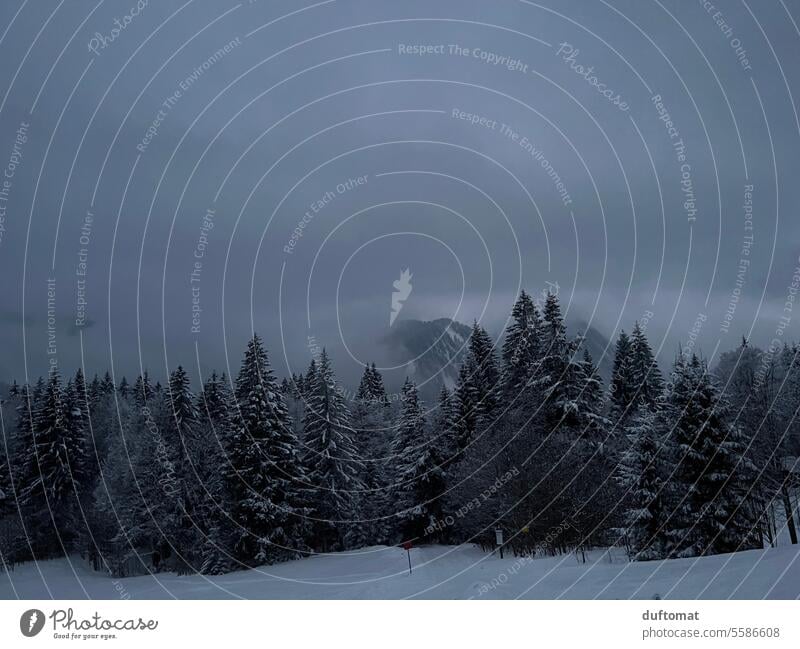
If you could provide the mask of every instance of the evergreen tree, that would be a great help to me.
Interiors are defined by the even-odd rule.
[[[91,485],[92,473],[90,468],[89,451],[87,432],[87,412],[83,401],[79,395],[78,388],[71,380],[67,385],[63,395],[64,401],[65,432],[64,441],[64,450],[69,462],[69,467],[73,484],[82,498],[91,492]]]
[[[8,473],[8,461],[3,452],[0,456],[0,521],[9,513],[11,500],[12,488],[9,474]]]
[[[498,406],[500,382],[500,375],[492,341],[485,329],[475,322],[473,326],[473,330],[470,339],[469,351],[474,361],[474,372],[472,378],[478,396],[477,413],[478,421],[488,422]]]
[[[594,404],[594,410],[597,414],[601,412],[604,404],[604,392],[602,379],[588,349],[584,348],[582,360],[582,375],[584,379],[584,398],[588,404]]]
[[[359,384],[354,401],[364,407],[383,406],[388,406],[388,400],[382,377],[373,362],[372,365],[366,365]]]
[[[374,545],[388,542],[391,530],[386,514],[390,507],[391,464],[392,460],[390,450],[392,441],[389,432],[390,427],[388,403],[381,375],[374,365],[366,366],[352,407],[352,425],[358,460],[362,461],[363,469],[359,476],[365,488],[357,496],[357,507],[363,522],[355,531],[354,545]]]
[[[305,376],[304,380],[306,392],[308,392],[312,387],[317,378],[317,366],[316,359],[312,358]]]
[[[625,536],[631,558],[637,560],[649,560],[660,559],[666,557],[667,541],[665,537],[668,512],[664,502],[666,496],[665,483],[661,469],[665,459],[656,413],[648,406],[643,406],[633,418],[627,432],[630,440],[630,446],[623,456],[620,465],[621,484],[626,493]]]
[[[121,381],[118,387],[118,392],[121,398],[126,399],[130,396],[130,387],[126,378],[123,376]]]
[[[542,316],[543,344],[548,348],[545,353],[563,356],[567,340],[566,328],[564,324],[559,301],[556,294],[548,292],[545,301]]]
[[[644,332],[637,321],[634,326],[630,339],[630,351],[632,382],[636,386],[638,402],[651,406],[657,404],[662,397],[664,389],[664,382],[659,368],[651,348]]]
[[[367,404],[373,399],[372,386],[372,379],[370,366],[366,365],[363,372],[356,395],[356,401]]]
[[[774,503],[783,502],[790,534],[795,533],[793,512],[782,457],[795,454],[786,442],[792,437],[787,430],[787,422],[791,422],[798,403],[791,376],[782,377],[781,368],[774,355],[768,355],[744,339],[739,348],[722,354],[716,372],[720,384],[725,386],[725,399],[736,406],[731,416],[747,434],[748,457],[755,464],[758,473],[751,487],[751,506],[754,517],[759,518],[758,531],[763,542],[775,545],[777,534]],[[785,389],[779,390],[783,382]]]
[[[109,372],[106,372],[100,384],[100,393],[104,396],[109,396],[114,394],[116,390],[116,387],[112,378]]]
[[[511,312],[512,323],[507,331],[502,350],[503,365],[502,384],[504,396],[513,400],[529,388],[536,372],[540,351],[539,331],[541,324],[541,318],[533,301],[523,289]]]
[[[459,448],[456,432],[457,432],[457,414],[451,393],[446,386],[442,386],[439,395],[436,413],[433,424],[433,428],[434,432],[437,437],[437,443],[446,460],[449,461],[455,457]]]
[[[235,406],[233,402],[233,396],[225,373],[219,376],[213,371],[203,387],[196,410],[199,417],[203,418],[207,423],[214,426],[220,449],[224,449],[224,441],[230,431]]]
[[[195,463],[196,478],[203,491],[203,496],[194,506],[194,516],[203,536],[200,552],[200,571],[205,574],[222,574],[232,568],[234,529],[230,516],[232,504],[221,469],[228,462],[223,453],[233,432],[233,405],[232,396],[225,375],[219,377],[213,372],[204,385],[198,400],[198,417],[197,434],[190,447]]]
[[[176,555],[176,569],[181,574],[199,571],[201,562],[200,551],[203,531],[199,526],[199,512],[206,497],[204,481],[198,479],[197,466],[211,449],[205,448],[199,437],[198,413],[189,377],[180,364],[169,376],[162,430],[165,431],[167,451],[175,468],[178,487],[174,517],[176,524],[172,541]]]
[[[198,413],[195,405],[194,396],[191,390],[191,382],[185,370],[180,365],[170,374],[168,388],[170,411],[176,432],[182,437],[190,436],[192,425],[196,423]]]
[[[673,426],[671,440],[676,467],[673,488],[674,508],[669,531],[671,555],[681,557],[728,552],[756,547],[753,531],[756,527],[745,498],[754,474],[754,466],[746,456],[739,428],[728,423],[728,405],[709,375],[704,363],[694,355],[690,358],[679,357],[675,364],[668,394],[667,415]]]
[[[604,436],[610,424],[603,413],[604,409],[603,388],[602,380],[588,350],[578,351],[583,340],[579,339],[575,344],[576,350],[565,369],[562,387],[557,393],[564,400],[559,404],[555,404],[563,415],[562,425],[573,429],[572,437],[580,437],[589,444],[595,447],[604,443]]]
[[[75,392],[75,396],[77,400],[77,404],[81,411],[81,414],[84,420],[88,419],[90,410],[89,406],[88,389],[82,369],[78,368],[73,379],[73,384]]]
[[[108,437],[108,452],[103,462],[100,481],[95,489],[95,537],[100,563],[114,576],[127,576],[127,565],[134,563],[151,572],[179,568],[184,564],[174,554],[179,536],[181,502],[181,487],[178,474],[158,423],[163,405],[152,399],[147,406],[132,411],[125,420],[122,428],[111,432]]]
[[[93,409],[102,396],[101,391],[101,384],[99,378],[96,373],[93,378],[88,387],[89,401],[90,409]]]
[[[16,409],[17,413],[14,440],[14,455],[11,464],[11,477],[15,484],[18,492],[25,490],[38,479],[38,464],[35,445],[34,431],[41,395],[37,398],[34,392],[27,383],[21,387],[19,402]],[[31,494],[26,494],[24,500],[29,502]],[[45,503],[37,501],[36,506],[40,507]]]
[[[623,329],[619,335],[616,344],[609,398],[610,414],[612,421],[620,430],[624,430],[628,421],[635,411],[634,402],[639,387],[634,368],[634,363],[631,339]]]
[[[108,452],[100,468],[100,479],[94,490],[94,507],[92,527],[96,547],[92,556],[96,569],[104,569],[114,576],[125,576],[126,560],[135,554],[137,548],[149,548],[156,535],[154,529],[148,529],[149,534],[140,531],[136,523],[140,523],[144,526],[153,521],[148,515],[144,501],[140,498],[141,491],[132,467],[138,466],[136,453],[131,453],[130,446],[126,447],[123,440],[127,438],[129,444],[134,440],[131,436],[118,432],[109,437]],[[125,433],[130,433],[133,427],[127,421]]]
[[[305,391],[305,378],[303,374],[295,375],[293,372],[292,379],[292,385],[294,396],[301,399]]]
[[[248,344],[237,380],[235,393],[237,412],[226,452],[231,463],[226,469],[228,488],[233,504],[231,515],[238,526],[233,544],[238,559],[246,565],[256,565],[294,558],[305,548],[303,516],[307,513],[303,506],[303,492],[299,485],[306,481],[299,458],[298,441],[289,422],[287,410],[260,338],[255,334]]]
[[[14,494],[14,489],[10,472],[10,463],[4,452],[0,452],[0,569],[10,572],[14,565],[24,558],[24,547],[22,541],[23,537],[19,522]]]
[[[146,371],[136,379],[133,390],[133,400],[137,408],[141,408],[154,399],[155,394],[149,378],[148,372]]]
[[[587,395],[585,389],[587,384],[586,367],[583,361],[578,360],[577,344],[571,348],[570,359],[564,364],[557,390],[552,390],[550,404],[561,414],[560,428],[570,428],[569,436],[581,435],[586,419],[587,409],[592,408],[595,404],[588,403],[586,399]]]
[[[113,381],[107,372],[102,382],[96,375],[90,384],[86,386],[83,374],[79,369],[74,378],[75,390],[81,410],[84,414],[84,420],[86,424],[89,453],[91,459],[89,472],[92,480],[98,476],[102,459],[107,455],[110,435],[122,425],[122,413],[127,412],[127,404],[117,402]]]
[[[500,374],[491,339],[485,330],[475,321],[470,337],[467,355],[460,369],[454,399],[457,412],[456,428],[459,450],[463,451],[475,438],[479,432],[492,424],[492,418],[498,406],[500,390]]]
[[[798,532],[797,513],[792,505],[791,488],[796,481],[794,475],[798,466],[797,458],[800,454],[800,422],[795,414],[800,411],[800,348],[795,342],[784,347],[777,361],[780,366],[781,382],[777,387],[766,380],[761,381],[756,391],[758,398],[755,410],[766,411],[763,418],[764,423],[754,444],[749,444],[757,453],[751,452],[754,462],[769,493],[775,494],[782,507],[791,544],[798,544]],[[739,400],[732,403],[744,403]],[[743,422],[742,429],[747,430]]]
[[[389,404],[382,376],[376,368],[374,361],[370,367],[369,380],[370,387],[369,391],[373,400],[377,403],[387,407]]]
[[[13,491],[9,469],[9,464],[8,460],[4,454],[0,454],[0,520],[8,515],[12,510],[12,502]]]
[[[59,372],[53,367],[41,397],[41,404],[37,409],[34,425],[35,454],[37,462],[36,472],[32,480],[25,485],[22,492],[24,499],[30,503],[44,503],[45,509],[34,532],[34,545],[43,556],[52,556],[60,552],[75,549],[79,526],[77,500],[77,482],[73,473],[73,467],[77,470],[85,458],[81,435],[70,429],[69,417],[66,411],[65,397]],[[55,539],[51,525],[55,525],[56,534]]]
[[[49,521],[41,522],[42,514],[46,511],[43,499],[22,498],[21,490],[34,481],[38,475],[38,468],[35,449],[34,434],[34,425],[38,404],[34,400],[33,391],[28,384],[23,384],[19,389],[19,395],[15,398],[16,421],[5,468],[0,471],[4,476],[2,490],[6,493],[4,502],[6,516],[0,515],[0,545],[6,565],[12,565],[16,562],[31,558],[31,549],[30,542],[32,534],[39,526]]]
[[[349,419],[349,413],[336,383],[329,357],[323,348],[316,371],[311,377],[311,383],[308,388],[307,405],[304,422],[304,436],[306,449],[305,462],[308,473],[308,479],[314,490],[314,510],[316,515],[315,534],[317,545],[323,552],[347,548],[351,545],[355,528],[357,492],[363,488],[359,475],[363,470],[352,436],[353,432]]]
[[[617,494],[612,479],[615,463],[604,448],[604,438],[609,423],[603,415],[602,384],[588,350],[581,352],[582,338],[558,344],[569,357],[561,364],[558,355],[546,360],[545,367],[549,366],[548,379],[558,372],[561,378],[554,382],[548,381],[548,397],[545,406],[545,418],[551,422],[545,430],[545,452],[542,456],[542,468],[546,469],[544,480],[551,483],[552,494],[549,506],[570,520],[570,530],[563,535],[563,541],[569,541],[583,558],[587,548],[604,543],[603,526],[609,526],[613,519],[609,516],[617,502]],[[549,478],[547,472],[558,473],[566,470],[573,475],[565,481],[560,477]]]
[[[463,453],[476,437],[477,424],[476,419],[477,406],[479,399],[476,386],[472,378],[475,374],[475,364],[472,355],[468,353],[460,368],[454,395],[454,408],[456,413],[455,428],[455,435],[457,442],[457,453]]]
[[[543,399],[543,405],[537,406],[543,434],[548,435],[559,432],[565,420],[573,414],[573,398],[581,383],[581,373],[579,364],[572,362],[576,351],[576,345],[568,340],[558,299],[555,294],[548,292],[543,309],[541,371],[537,383]],[[570,420],[567,425],[573,425],[574,421]]]
[[[7,571],[11,570],[15,564],[25,558],[25,548],[23,542],[24,537],[19,522],[13,484],[11,476],[9,459],[4,453],[0,453],[0,566]]]
[[[91,405],[89,391],[82,369],[78,368],[74,376],[69,394],[69,411],[71,419],[71,427],[75,432],[75,436],[82,438],[82,446],[84,450],[85,459],[81,468],[82,480],[82,501],[86,498],[93,498],[93,493],[96,481],[98,477],[102,455],[92,435],[93,431]],[[97,424],[107,425],[97,412]]]
[[[401,409],[396,427],[396,441],[394,451],[398,468],[397,479],[400,531],[403,539],[421,539],[430,534],[427,530],[438,528],[444,517],[442,500],[446,487],[445,473],[443,469],[444,459],[435,440],[429,438],[422,406],[415,384],[407,378],[402,390]]]

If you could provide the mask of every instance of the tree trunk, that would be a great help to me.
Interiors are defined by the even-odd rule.
[[[773,548],[777,546],[777,527],[775,522],[775,518],[774,501],[770,502],[768,521],[769,527],[770,544]]]
[[[796,528],[792,509],[792,505],[786,485],[784,484],[781,488],[781,495],[784,507],[788,530],[790,536],[791,544],[797,544],[798,541]]]

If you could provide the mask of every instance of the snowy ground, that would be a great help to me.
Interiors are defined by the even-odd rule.
[[[413,575],[408,575],[406,553],[402,549],[379,546],[355,552],[315,557],[255,570],[237,572],[218,577],[159,575],[115,580],[91,571],[80,559],[24,564],[9,574],[0,574],[0,599],[84,599],[160,599],[169,598],[192,599],[244,598],[261,599],[384,599],[407,598],[448,599],[500,599],[523,598],[542,599],[643,598],[682,599],[767,598],[794,599],[800,597],[800,547],[796,546],[687,560],[628,563],[619,554],[597,551],[588,556],[585,564],[578,563],[574,555],[532,560],[487,555],[473,547],[433,546],[412,549]]]

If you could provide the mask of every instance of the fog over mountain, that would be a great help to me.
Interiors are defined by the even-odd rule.
[[[443,385],[450,389],[455,386],[460,365],[464,359],[471,330],[468,325],[444,318],[431,321],[423,321],[411,319],[399,320],[390,332],[380,342],[388,348],[390,362],[404,366],[407,372],[418,384],[420,392],[429,400],[434,399]],[[605,382],[610,378],[613,358],[613,347],[602,333],[580,321],[566,323],[571,336],[581,335],[585,339],[582,347],[588,350],[598,365],[598,370]],[[499,357],[504,335],[499,335],[496,350]],[[391,389],[396,390],[401,386],[389,384]]]

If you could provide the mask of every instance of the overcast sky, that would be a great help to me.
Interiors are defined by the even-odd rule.
[[[254,328],[263,336],[279,374],[306,368],[315,344],[328,346],[342,375],[352,380],[362,362],[382,361],[379,341],[389,330],[393,284],[408,267],[413,287],[398,318],[450,317],[470,324],[475,317],[498,336],[520,286],[537,295],[556,284],[569,318],[585,321],[609,337],[649,315],[648,335],[666,360],[699,329],[696,345],[706,356],[733,347],[744,333],[763,346],[796,337],[800,315],[784,308],[800,253],[798,200],[800,5],[795,1],[608,0],[478,1],[172,1],[7,0],[0,4],[0,162],[5,177],[0,180],[1,376],[21,380],[42,373],[54,358],[66,371],[84,362],[89,372],[113,367],[117,379],[146,367],[159,377],[181,362],[193,373],[237,369],[244,343]],[[407,368],[388,371],[398,381]]]

